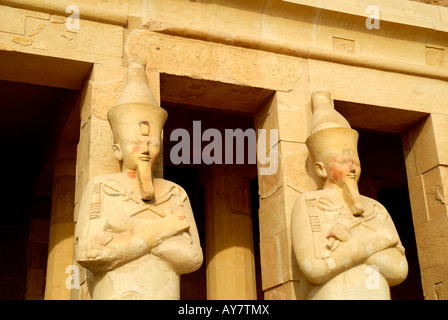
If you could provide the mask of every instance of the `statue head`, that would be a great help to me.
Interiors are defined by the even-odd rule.
[[[339,188],[349,204],[353,214],[360,214],[364,211],[359,201],[359,193],[357,184],[359,180],[361,172],[361,168],[357,150],[357,145],[359,136],[358,132],[352,129],[346,119],[339,113],[334,108],[333,102],[329,93],[325,92],[317,92],[313,94],[312,99],[314,110],[312,126],[312,132],[306,141],[306,144],[312,157],[316,173],[323,181],[323,189]]]
[[[116,105],[109,110],[108,118],[114,137],[113,153],[115,157],[121,164],[122,172],[128,174],[131,179],[137,179],[140,187],[141,196],[143,200],[150,200],[153,196],[153,170],[157,162],[160,150],[162,128],[167,118],[167,112],[161,108],[151,91],[148,85],[146,75],[146,65],[144,60],[138,57],[134,57],[130,59],[128,68],[127,83]]]

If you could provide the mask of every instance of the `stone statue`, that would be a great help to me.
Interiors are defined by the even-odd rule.
[[[315,170],[323,185],[320,190],[304,193],[297,198],[293,207],[291,219],[291,226],[293,250],[299,266],[300,277],[299,290],[299,299],[334,299],[343,300],[366,299],[390,299],[390,287],[401,283],[407,277],[408,267],[403,248],[391,217],[385,208],[375,200],[359,194],[357,185],[361,170],[357,152],[358,133],[352,129],[346,119],[336,111],[329,93],[325,92],[315,92],[312,97],[314,111],[312,125],[312,132],[306,143],[313,160]]]
[[[203,257],[197,229],[188,196],[182,188],[173,182],[153,177],[154,168],[160,152],[161,132],[167,117],[167,112],[159,106],[148,86],[145,69],[145,60],[135,57],[129,62],[127,84],[117,104],[108,112],[108,119],[114,136],[113,154],[120,163],[122,172],[93,177],[85,189],[80,204],[76,231],[78,263],[93,273],[93,282],[91,291],[92,299],[179,299],[180,275],[197,270],[202,265]]]

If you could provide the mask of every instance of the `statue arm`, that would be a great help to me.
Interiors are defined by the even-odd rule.
[[[336,250],[332,251],[325,249],[325,245],[319,246],[314,239],[323,239],[321,243],[326,243],[328,230],[312,231],[310,223],[310,219],[307,206],[304,195],[299,196],[294,205],[291,218],[291,226],[293,249],[295,255],[300,269],[309,282],[315,285],[322,284],[342,272],[354,266],[365,262],[372,254],[393,246],[397,243],[397,240],[378,235],[365,229],[356,228],[351,230],[348,238],[340,236],[341,241]],[[337,229],[334,236],[338,237]]]
[[[162,242],[152,250],[152,253],[167,262],[178,275],[194,272],[201,267],[203,260],[203,255],[197,228],[194,217],[188,197],[186,198],[183,207],[178,208],[181,213],[185,216],[189,224],[189,228],[183,232]]]
[[[405,250],[400,241],[398,241],[397,245],[382,251],[373,254],[366,262],[367,265],[373,265],[379,267],[379,272],[386,280],[391,287],[399,284],[404,281],[408,273],[408,263],[405,254]],[[384,227],[398,237],[398,233],[390,216],[386,209],[380,205],[380,206],[384,212],[386,219]]]
[[[129,217],[124,213],[114,212],[108,219],[104,218],[104,212],[101,212],[99,217],[95,218],[91,218],[91,208],[93,189],[93,182],[89,182],[82,197],[79,210],[77,228],[77,260],[79,264],[94,272],[111,270],[119,266],[134,260],[150,252],[152,248],[156,246],[165,239],[188,229],[188,222],[174,215],[162,219],[146,220],[133,219]]]

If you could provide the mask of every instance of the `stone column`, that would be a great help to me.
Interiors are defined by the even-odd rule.
[[[448,116],[439,114],[432,114],[412,127],[409,131],[402,135],[411,205],[421,274],[423,291],[425,299],[434,300],[448,300],[448,205],[447,201],[448,191],[448,133],[446,129],[448,125]]]
[[[291,211],[295,200],[300,193],[317,188],[307,173],[307,148],[304,142],[308,134],[308,126],[310,122],[310,96],[305,70],[301,79],[291,92],[277,92],[267,104],[255,114],[255,126],[257,130],[266,130],[266,150],[260,147],[260,134],[257,142],[259,195],[260,203],[259,213],[260,229],[260,251],[262,282],[265,300],[297,300],[296,294],[299,283],[298,265],[292,253],[291,233],[290,229]],[[262,153],[267,153],[267,156],[273,158],[263,165]],[[262,169],[272,165],[272,172],[262,173]],[[278,141],[273,140],[271,145],[271,135],[277,133]],[[308,165],[311,173],[313,167]],[[275,166],[275,158],[277,158],[277,166]]]
[[[50,225],[47,270],[45,296],[46,300],[70,300],[70,288],[66,286],[66,280],[70,273],[66,273],[67,268],[72,264],[74,227],[73,213],[74,209],[75,174],[76,163],[74,159],[60,159],[55,165],[52,189],[52,201]]]
[[[206,262],[207,300],[253,300],[257,298],[252,225],[250,199],[250,179],[246,177],[236,168],[222,168],[218,165],[207,172],[207,177],[205,183],[206,215]]]

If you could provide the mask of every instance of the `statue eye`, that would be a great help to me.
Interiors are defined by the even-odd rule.
[[[141,145],[142,143],[142,141],[138,140],[135,140],[131,141],[131,144],[134,145]]]

